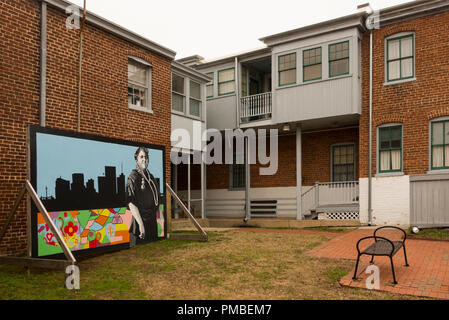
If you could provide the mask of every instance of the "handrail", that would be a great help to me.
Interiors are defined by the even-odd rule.
[[[303,193],[302,192],[301,197],[303,197],[315,188],[316,188],[316,185],[313,186],[309,189]]]
[[[245,99],[246,98],[259,96],[271,94],[273,92],[266,92],[257,94],[252,95],[248,95],[243,97],[241,97],[241,99]]]

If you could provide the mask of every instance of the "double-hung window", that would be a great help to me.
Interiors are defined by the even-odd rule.
[[[278,70],[279,86],[283,86],[296,83],[296,53],[290,53],[292,54],[288,54],[279,56],[278,61]]]
[[[190,115],[197,117],[200,117],[201,109],[201,86],[200,84],[193,81],[190,81],[190,90],[189,107],[189,111]]]
[[[338,145],[332,146],[332,181],[335,182],[351,181],[355,181],[355,148],[354,144],[348,144],[346,145]]]
[[[245,183],[246,177],[245,172],[246,172],[245,168],[245,164],[238,164],[237,161],[237,157],[236,152],[234,152],[233,157],[233,164],[230,165],[231,168],[230,173],[230,189],[241,189],[245,188]]]
[[[129,58],[128,61],[128,104],[132,109],[132,107],[140,109],[147,109],[151,110],[151,65],[148,63],[140,63],[137,59],[133,59]]]
[[[449,120],[447,121],[436,121],[431,123],[431,169],[449,169]]]
[[[391,126],[381,127],[378,129],[379,143],[378,141],[379,151],[378,155],[379,163],[379,173],[388,172],[398,172],[402,171],[402,125],[393,125]]]
[[[309,49],[303,51],[303,81],[305,82],[307,81],[318,80],[322,78],[322,58],[321,47],[317,47],[319,48]]]
[[[231,94],[235,92],[235,70],[234,68],[231,68],[227,69],[218,71],[218,94],[219,96],[229,94]]]
[[[214,95],[214,73],[212,72],[208,73],[205,74],[208,76],[213,79],[208,83],[207,82],[206,91],[206,97],[208,98],[212,98]]]
[[[414,38],[413,34],[403,36],[389,39],[387,39],[386,44],[387,49],[386,58],[386,67],[387,81],[394,81],[408,79],[414,77]]]
[[[173,73],[172,76],[172,110],[183,113],[185,112],[185,82],[184,78]]]
[[[334,77],[342,75],[349,74],[349,41],[345,41],[338,43],[329,45],[329,77]]]

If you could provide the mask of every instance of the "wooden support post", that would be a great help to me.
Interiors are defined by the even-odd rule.
[[[20,265],[25,267],[28,275],[30,275],[30,267],[57,269],[75,264],[76,260],[61,235],[58,229],[57,229],[48,213],[31,184],[27,179],[16,200],[8,217],[7,221],[0,234],[0,243],[3,238],[9,225],[13,219],[14,215],[18,208],[27,191],[38,208],[43,217],[55,236],[65,255],[68,260],[58,260],[40,259],[29,257],[20,257],[0,256],[0,264]],[[27,231],[31,233],[31,230]],[[30,244],[28,244],[29,248]]]
[[[172,208],[171,204],[172,200],[171,195],[168,191],[167,196],[167,208],[166,212],[167,216],[167,233],[170,233],[172,230],[172,224],[171,226],[172,218]]]
[[[168,183],[166,185],[167,189],[169,192],[180,206],[186,215],[186,216],[190,218],[196,228],[202,235],[206,240],[206,242],[208,237],[207,234],[193,216],[184,204],[176,194],[171,188]]]
[[[50,228],[55,236],[65,255],[67,259],[73,263],[76,263],[76,260],[62,237],[59,230],[56,227],[48,213],[37,194],[29,181],[27,179],[26,183],[26,187],[31,197],[35,203],[47,224]]]

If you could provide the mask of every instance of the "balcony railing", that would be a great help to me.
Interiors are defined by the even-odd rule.
[[[245,97],[241,98],[240,105],[240,112],[241,122],[245,123],[258,120],[271,119],[272,109],[272,95],[271,91],[266,93],[258,94]]]

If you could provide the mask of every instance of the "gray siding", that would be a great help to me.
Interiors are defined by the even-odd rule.
[[[291,87],[277,90],[273,109],[274,115],[274,121],[281,123],[285,122],[305,120],[335,116],[358,113],[358,108],[353,105],[353,76],[329,80],[304,85]]]
[[[420,227],[443,226],[449,226],[449,175],[426,175],[424,176],[411,176],[410,181],[411,203],[410,208],[411,212],[410,216],[411,220],[411,225]]]
[[[207,127],[216,129],[220,130],[237,128],[237,118],[236,97],[237,96],[233,95],[228,96],[214,99],[207,100]]]

